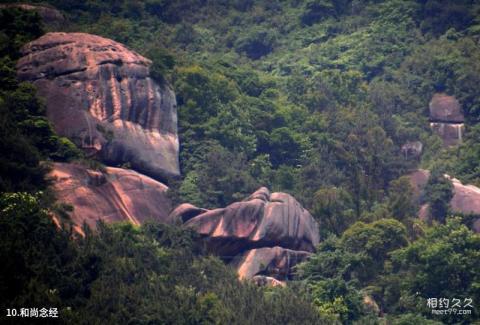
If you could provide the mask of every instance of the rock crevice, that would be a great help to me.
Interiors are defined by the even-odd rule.
[[[72,205],[74,209],[71,215],[71,220],[78,231],[84,222],[94,230],[98,220],[106,222],[125,221],[138,225],[148,220],[153,220],[170,223],[168,216],[171,209],[171,202],[167,195],[168,187],[153,179],[131,170],[109,167],[102,171],[92,170],[78,164],[60,163],[54,163],[49,176],[53,181],[55,193],[59,201]]]

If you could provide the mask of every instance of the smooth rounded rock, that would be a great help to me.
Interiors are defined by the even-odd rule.
[[[446,94],[442,93],[436,93],[432,98],[429,104],[430,120],[433,122],[464,123],[464,115],[461,106],[459,102],[454,96],[450,96]]]

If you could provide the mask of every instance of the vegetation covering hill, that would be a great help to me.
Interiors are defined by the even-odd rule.
[[[479,320],[480,282],[480,237],[467,228],[468,216],[448,217],[452,186],[443,176],[444,171],[466,182],[480,185],[480,99],[477,88],[480,83],[480,5],[479,1],[389,0],[308,0],[274,1],[229,0],[65,1],[47,1],[67,15],[66,31],[81,31],[101,35],[125,44],[153,60],[153,77],[173,84],[178,100],[182,179],[168,182],[175,202],[188,202],[209,208],[224,206],[246,196],[261,185],[293,194],[319,221],[323,241],[315,255],[298,269],[297,278],[286,288],[261,289],[236,281],[233,275],[218,259],[206,256],[194,243],[194,234],[177,228],[151,224],[138,228],[128,225],[101,226],[99,232],[70,242],[71,232],[57,232],[45,209],[66,215],[68,208],[54,201],[44,178],[49,161],[83,159],[71,141],[57,136],[44,116],[44,107],[31,85],[16,82],[15,67],[20,45],[41,35],[46,28],[35,13],[12,9],[1,10],[0,107],[0,192],[0,256],[4,263],[0,277],[1,307],[57,306],[64,322],[87,323],[284,323],[313,324],[350,323],[432,324],[436,322],[469,324]],[[428,103],[436,91],[454,95],[461,102],[467,121],[463,145],[444,149],[440,138],[431,132],[428,121]],[[412,189],[404,174],[417,166],[433,170],[423,201],[431,204],[435,224],[428,226],[416,220],[417,207],[410,199]],[[473,299],[472,315],[432,315],[427,298]],[[400,150],[403,143],[420,140],[425,150],[420,160],[407,160]],[[376,302],[366,307],[365,296]]]

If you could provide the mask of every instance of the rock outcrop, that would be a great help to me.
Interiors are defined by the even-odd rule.
[[[46,99],[48,119],[52,121],[57,133],[70,138],[81,148],[110,165],[130,164],[132,168],[153,177],[160,178],[179,174],[176,100],[173,91],[168,85],[155,82],[149,75],[149,68],[151,61],[134,52],[117,42],[98,36],[81,33],[49,33],[25,45],[22,50],[23,57],[18,61],[17,68],[19,79],[33,82],[37,86],[39,95]]]
[[[459,102],[455,97],[447,95],[443,93],[436,93],[432,98],[430,104],[429,103],[430,120],[435,122],[458,123],[464,123],[464,117],[461,106]]]
[[[54,163],[49,176],[53,181],[53,188],[59,201],[72,205],[75,210],[70,214],[76,230],[81,232],[81,227],[85,221],[91,228],[95,228],[97,220],[101,220],[105,222],[128,221],[137,225],[149,220],[155,220],[163,222],[170,222],[169,215],[171,208],[171,202],[166,193],[168,188],[160,182],[131,170],[109,167],[102,171],[88,169],[81,165],[65,163]]]
[[[453,213],[480,215],[480,188],[472,185],[463,185],[458,179],[445,175],[452,182],[453,188],[453,197],[450,202],[450,207]],[[414,198],[418,200],[422,194],[423,189],[428,181],[430,174],[428,170],[419,169],[409,175],[410,181],[414,190]],[[421,205],[419,212],[419,218],[426,220],[430,219],[428,212],[428,205]],[[472,228],[477,232],[480,232],[480,219],[477,219],[473,224]]]
[[[445,146],[451,146],[462,142],[464,131],[464,115],[460,103],[455,97],[440,93],[436,93],[433,97],[429,105],[430,119],[430,125],[433,131],[441,137]]]
[[[224,208],[209,210],[200,209],[189,204],[183,204],[177,207],[170,215],[170,220],[183,220],[185,226],[194,230],[202,236],[207,250],[229,262],[237,269],[240,278],[250,279],[259,274],[270,276],[280,279],[285,279],[291,274],[291,270],[294,265],[306,259],[319,242],[318,224],[309,213],[291,196],[285,193],[272,193],[266,188],[260,188],[244,201],[234,203]]]
[[[206,238],[207,248],[218,255],[223,256],[234,256],[250,248],[279,246],[295,250],[312,251],[319,242],[318,225],[307,210],[303,209],[299,203],[291,196],[285,193],[270,193],[268,189],[261,188],[244,201],[231,204],[225,208],[210,210],[197,215],[186,222],[185,226],[193,229]],[[171,215],[178,218],[178,211],[186,208],[182,204]],[[191,209],[187,209],[180,217],[184,219]]]

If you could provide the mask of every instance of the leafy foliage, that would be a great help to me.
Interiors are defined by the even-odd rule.
[[[0,247],[0,256],[5,260],[0,277],[0,305],[4,308],[19,308],[23,306],[57,306],[62,322],[79,324],[108,323],[155,322],[178,324],[206,323],[221,324],[258,324],[273,320],[277,322],[296,322],[310,324],[323,324],[322,319],[306,301],[290,289],[279,289],[265,290],[248,283],[239,282],[234,273],[217,258],[203,255],[197,244],[195,232],[160,224],[147,224],[139,228],[126,224],[110,225],[98,224],[98,232],[94,234],[86,229],[86,236],[72,241],[69,234],[58,230],[36,196],[24,193],[3,194],[0,198],[0,233],[2,240]]]
[[[478,314],[463,318],[434,317],[424,305],[430,295],[478,298],[478,237],[456,220],[448,220],[452,187],[443,172],[479,185],[479,137],[480,103],[478,93],[480,66],[478,1],[392,0],[203,1],[148,0],[46,1],[64,11],[70,24],[64,29],[94,33],[119,41],[152,59],[151,76],[161,83],[171,83],[177,94],[182,178],[170,181],[170,193],[176,203],[187,201],[206,208],[222,207],[245,196],[261,185],[293,194],[319,220],[322,242],[309,261],[299,267],[297,280],[287,289],[261,289],[236,281],[234,274],[217,259],[204,255],[191,232],[162,225],[145,225],[139,228],[129,225],[99,226],[99,232],[71,242],[67,238],[73,234],[55,231],[44,210],[66,209],[32,193],[48,187],[44,178],[49,160],[67,161],[81,156],[72,143],[56,135],[44,115],[44,106],[32,86],[16,81],[15,62],[24,43],[44,33],[38,14],[14,9],[0,11],[0,192],[25,191],[30,193],[1,194],[1,256],[16,257],[7,263],[0,279],[2,296],[26,304],[46,301],[59,306],[66,321],[78,323],[304,323],[356,323],[428,324],[478,321]],[[435,91],[454,95],[461,103],[467,121],[464,143],[457,148],[444,148],[428,126],[428,103]],[[437,222],[428,226],[414,219],[417,210],[408,179],[400,176],[417,167],[433,169],[424,198]],[[421,141],[425,150],[421,157],[410,161],[400,150],[407,141]],[[35,261],[37,243],[46,254]],[[365,308],[367,296],[378,308]]]
[[[446,217],[449,212],[449,203],[453,196],[453,186],[450,180],[446,179],[439,169],[433,169],[429,179],[425,187],[425,201],[429,204],[430,212],[433,218],[441,222],[444,222]]]

